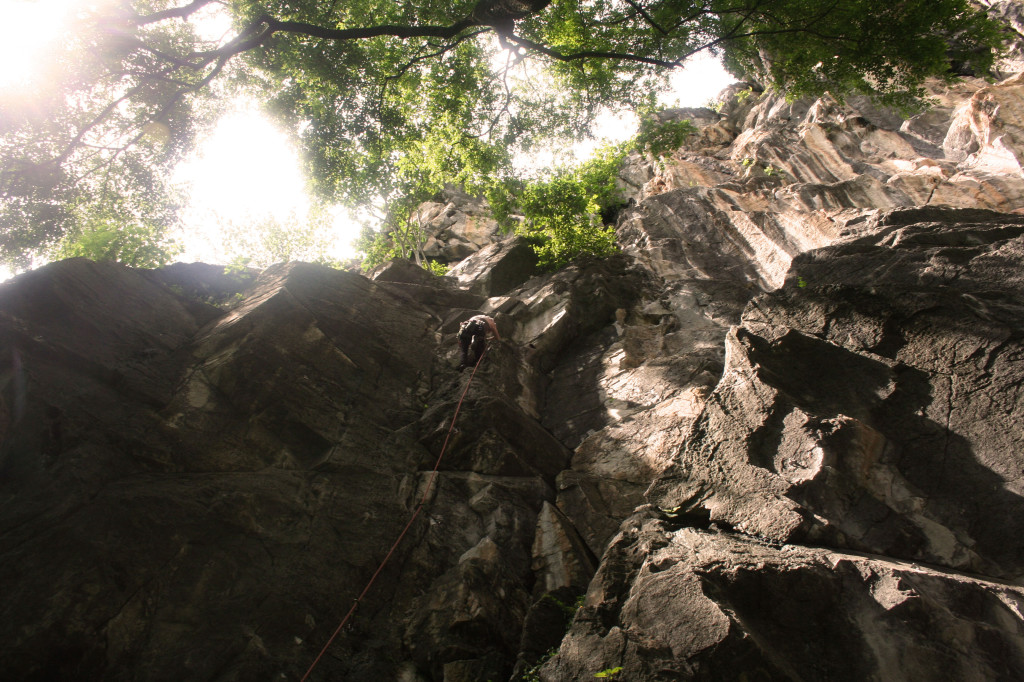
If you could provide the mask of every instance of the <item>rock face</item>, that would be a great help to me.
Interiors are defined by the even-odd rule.
[[[1024,643],[1020,611],[1024,547],[1020,541],[1024,455],[1018,391],[1024,298],[1019,269],[1024,257],[1024,225],[1019,216],[952,209],[914,209],[886,214],[872,225],[871,236],[798,255],[783,288],[754,298],[727,337],[724,373],[686,440],[645,493],[650,504],[627,521],[610,544],[580,612],[558,655],[544,669],[544,680],[586,679],[598,671],[622,666],[622,679],[654,680],[670,669],[682,679],[728,679],[759,674],[769,679],[1009,679],[1024,669]]]
[[[490,213],[486,204],[454,188],[449,188],[444,191],[440,201],[428,202],[419,207],[417,214],[426,238],[423,247],[423,255],[431,259],[447,263],[459,261],[489,245],[501,236],[499,226]]]
[[[739,536],[677,526],[648,509],[629,519],[608,549],[589,595],[558,655],[544,670],[544,679],[585,680],[602,671],[621,669],[618,679],[763,679],[772,680],[827,679],[845,680],[938,679],[989,680],[1016,679],[1024,662],[1024,649],[1019,630],[1021,589],[994,582],[955,575],[933,568],[827,549],[772,545]]]
[[[303,679],[359,681],[587,680],[602,672],[619,680],[999,680],[1020,678],[1024,665],[1024,232],[1019,76],[999,82],[972,80],[936,91],[937,107],[908,120],[859,100],[786,103],[749,83],[731,87],[721,108],[673,112],[693,118],[702,131],[662,164],[636,154],[622,171],[623,189],[636,201],[618,220],[621,255],[541,274],[528,247],[491,231],[484,208],[462,199],[428,207],[438,258],[461,262],[443,279],[401,260],[363,276],[295,262],[235,276],[198,264],[147,272],[77,259],[55,263],[0,286],[0,664],[10,680]],[[457,327],[480,310],[494,316],[501,333],[475,372],[458,372]],[[995,10],[1015,17],[1013,3],[993,3]]]

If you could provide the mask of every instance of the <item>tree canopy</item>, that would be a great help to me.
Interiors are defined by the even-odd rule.
[[[541,145],[587,135],[597,110],[648,107],[672,71],[703,50],[722,56],[727,66],[795,97],[824,93],[866,93],[887,104],[907,107],[920,103],[926,77],[950,77],[950,63],[970,63],[979,74],[991,67],[1001,43],[999,28],[965,0],[416,0],[233,0],[124,0],[90,6],[53,56],[55,70],[46,85],[0,102],[0,259],[23,267],[34,254],[50,252],[99,216],[117,215],[137,226],[172,222],[178,204],[167,190],[168,173],[227,100],[240,92],[260,99],[271,114],[295,132],[318,190],[329,199],[354,205],[377,204],[385,221],[390,214],[407,218],[411,204],[450,182],[477,193],[505,178],[513,155]],[[231,14],[233,30],[221,40],[204,37],[199,17],[213,8]]]

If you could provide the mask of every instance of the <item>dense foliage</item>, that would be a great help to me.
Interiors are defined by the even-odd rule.
[[[661,120],[662,113],[644,108],[637,135],[619,144],[604,146],[589,160],[574,166],[564,165],[527,180],[509,179],[502,183],[483,184],[478,188],[488,200],[494,216],[509,229],[513,229],[530,243],[537,254],[542,267],[554,269],[582,256],[604,257],[617,251],[612,223],[616,211],[624,204],[618,183],[618,175],[625,157],[631,152],[638,150],[656,157],[677,149],[696,128],[689,120]],[[365,227],[358,244],[365,268],[369,269],[392,258],[411,258],[433,272],[439,272],[439,266],[425,258],[421,253],[427,236],[420,211],[421,202],[400,214],[402,222],[389,220],[385,229],[378,232]],[[437,192],[431,196],[414,195],[423,201],[436,198]]]
[[[847,0],[823,3],[817,0],[795,0],[781,4],[782,20],[773,15],[759,16],[753,23],[740,14],[725,18],[726,25],[746,24],[738,31],[756,35],[730,43],[725,53],[726,63],[734,72],[755,74],[766,83],[779,85],[793,98],[829,92],[839,99],[848,92],[871,95],[881,102],[908,112],[920,108],[926,95],[921,85],[928,76],[951,77],[951,63],[984,75],[992,65],[992,51],[984,48],[1001,44],[1001,29],[980,12],[961,0],[905,0],[897,2],[877,2],[873,0]]]
[[[99,206],[85,211],[80,219],[75,221],[75,230],[67,233],[52,254],[56,258],[84,257],[99,261],[106,260],[120,262],[134,267],[153,268],[169,264],[180,251],[179,246],[166,235],[165,225],[157,223],[146,217],[146,212],[139,216],[130,208],[121,211],[115,202],[105,202]]]
[[[635,149],[657,156],[679,147],[696,128],[688,120],[673,120],[662,122],[653,114],[643,117],[638,135],[625,142],[605,147],[589,160],[576,166],[559,168],[545,177],[521,183],[513,193],[514,199],[506,204],[495,202],[497,216],[507,220],[513,210],[521,214],[517,232],[528,239],[537,253],[541,267],[555,269],[581,256],[603,257],[617,251],[613,222],[615,211],[624,204],[618,181],[619,172],[626,156]]]
[[[304,149],[311,177],[328,200],[373,207],[380,220],[405,225],[416,202],[445,182],[481,186],[506,181],[511,156],[541,144],[585,136],[599,108],[636,108],[665,86],[669,71],[700,50],[719,52],[734,69],[753,73],[795,96],[862,91],[903,107],[915,104],[926,76],[948,74],[951,60],[984,72],[991,64],[1000,41],[997,28],[965,0],[831,0],[485,0],[348,0],[342,4],[305,0],[191,0],[130,0],[83,6],[61,49],[53,52],[53,75],[35,93],[0,102],[0,259],[23,265],[87,228],[90,212],[127,214],[135,224],[172,224],[176,208],[165,200],[167,173],[233,94],[248,93],[294,131]],[[196,18],[215,7],[232,14],[234,30],[225,40],[203,38]]]

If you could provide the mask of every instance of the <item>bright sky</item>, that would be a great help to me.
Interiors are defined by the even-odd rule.
[[[0,0],[0,16],[4,17],[0,25],[0,92],[8,92],[13,88],[27,84],[36,75],[43,61],[41,57],[46,54],[52,43],[65,29],[71,8],[81,0]]]
[[[662,106],[689,108],[701,107],[713,100],[726,87],[735,81],[734,77],[726,72],[720,61],[705,53],[699,53],[690,59],[685,69],[675,72],[671,78],[671,90],[660,97],[659,102]],[[608,114],[598,118],[597,125],[602,140],[579,143],[570,155],[583,160],[604,143],[624,141],[636,133],[638,122],[635,116],[622,117]],[[551,152],[550,157],[542,160],[542,165],[551,165],[555,153]]]
[[[255,104],[244,100],[236,103],[234,110],[223,116],[208,137],[200,142],[195,152],[177,167],[173,180],[190,198],[184,216],[185,231],[177,239],[186,249],[179,259],[187,261],[228,262],[232,257],[216,233],[219,223],[225,219],[254,222],[268,216],[285,221],[297,216],[300,220],[307,215],[310,204],[298,153],[285,133],[258,112]],[[351,256],[347,225],[339,223],[337,241],[341,247],[335,257]]]
[[[180,259],[224,262],[223,243],[210,235],[221,217],[258,220],[265,215],[284,220],[289,216],[305,216],[309,204],[299,158],[287,135],[258,113],[252,103],[238,102],[234,110],[223,118],[194,154],[179,167],[174,180],[191,193],[186,213],[187,230],[178,239],[186,248]],[[82,0],[0,0],[0,76],[0,93],[21,87],[39,75],[38,68],[52,41],[65,31],[71,7]],[[671,106],[696,107],[712,99],[733,80],[715,59],[701,55],[691,60],[691,66],[675,76],[673,92],[661,102]],[[343,258],[353,255],[350,243],[358,234],[358,225],[339,212],[332,229],[332,242],[338,245],[331,257]],[[608,117],[598,123],[609,141],[623,140],[634,133],[636,122]],[[222,22],[208,21],[208,38],[218,38],[228,27]],[[578,155],[585,157],[596,144],[581,145]]]

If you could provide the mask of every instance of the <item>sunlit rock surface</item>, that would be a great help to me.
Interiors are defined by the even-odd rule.
[[[418,208],[414,216],[426,236],[422,251],[426,257],[446,263],[460,261],[501,237],[498,224],[491,215],[485,203],[454,188],[447,188],[438,201],[425,203]]]
[[[623,194],[638,204],[619,221],[622,247],[666,278],[700,276],[730,268],[767,289],[780,286],[794,255],[855,234],[875,212],[918,206],[970,207],[1009,212],[1024,208],[1024,176],[1020,163],[1024,125],[1020,74],[993,85],[973,77],[951,86],[934,84],[935,107],[907,119],[856,96],[839,103],[827,97],[813,102],[791,102],[746,84],[732,86],[719,114],[704,109],[693,119],[700,129],[679,151],[657,160],[632,155],[622,172]]]

